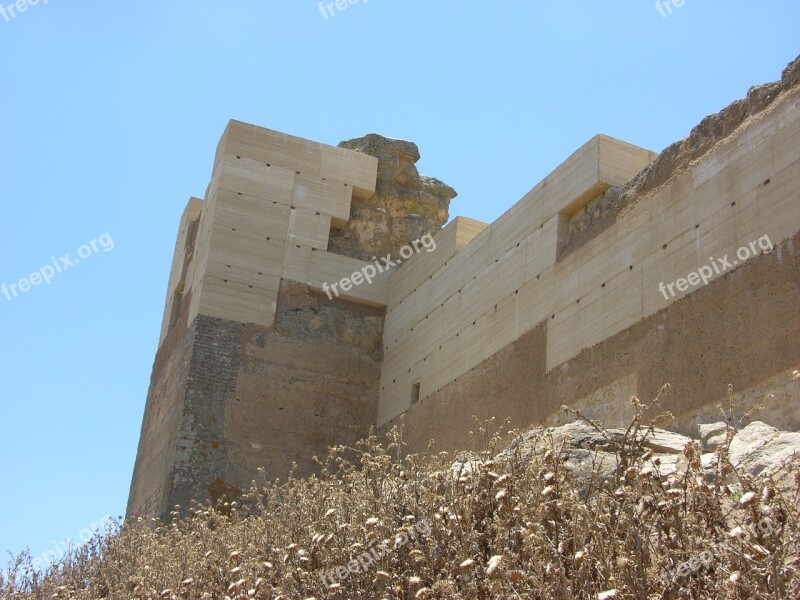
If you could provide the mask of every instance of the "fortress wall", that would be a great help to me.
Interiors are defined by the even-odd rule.
[[[382,373],[378,423],[382,426],[411,407],[413,383],[420,383],[420,399],[435,393],[544,321],[547,321],[546,372],[679,300],[692,289],[665,299],[658,283],[668,284],[709,263],[709,257],[735,257],[736,250],[766,235],[775,244],[793,236],[800,228],[800,203],[795,195],[800,179],[800,110],[797,89],[787,91],[763,112],[749,119],[699,159],[672,174],[663,185],[639,197],[612,224],[558,261],[558,248],[576,208],[590,196],[621,182],[636,165],[634,160],[649,161],[652,155],[612,141],[603,153],[608,138],[598,137],[601,174],[594,170],[592,144],[585,146],[510,210],[402,299],[390,297],[384,340],[385,361]],[[397,278],[416,261],[433,261],[433,257],[419,256],[398,271]],[[616,173],[616,178],[602,175],[602,167]]]
[[[340,281],[342,277],[348,277],[360,270],[366,265],[364,261],[326,251],[314,250],[311,255],[311,263],[308,284],[310,288],[323,294],[325,285]],[[362,304],[380,307],[385,307],[388,301],[389,287],[389,272],[385,271],[374,276],[370,285],[353,286],[348,292],[337,288],[340,299]],[[329,289],[329,293],[333,294]]]
[[[193,197],[182,215],[168,284],[167,297],[160,342],[154,363],[145,408],[127,507],[128,514],[157,516],[165,512],[175,464],[179,431],[186,412],[185,400],[193,351],[194,325],[190,327],[186,318],[189,310],[190,298],[184,293],[187,289],[186,282],[198,232],[201,202]]]
[[[235,499],[258,475],[261,468],[268,479],[286,478],[297,462],[296,475],[307,475],[315,468],[311,456],[324,457],[329,445],[352,444],[368,435],[376,420],[377,392],[380,370],[383,309],[327,298],[298,283],[283,280],[277,298],[276,318],[271,328],[201,315],[186,327],[190,298],[185,297],[179,314],[158,352],[148,396],[127,511],[128,515],[166,516],[177,505],[188,507],[193,499],[201,502]]]
[[[324,459],[328,447],[341,444],[350,445],[367,436],[376,421],[377,391],[380,370],[383,309],[337,300],[332,301],[300,284],[284,280],[279,296],[275,326],[266,329],[248,325],[240,343],[243,353],[235,398],[226,405],[224,443],[227,453],[222,478],[228,486],[244,489],[256,478],[258,469],[263,468],[268,479],[279,477],[285,480],[296,462],[296,476],[309,475],[317,466],[310,460],[315,455]]]
[[[470,432],[478,432],[478,421],[495,418],[498,431],[535,425],[553,426],[574,420],[574,415],[559,411],[564,404],[581,410],[587,417],[601,419],[606,426],[627,426],[634,411],[629,399],[634,395],[649,404],[664,383],[671,383],[671,392],[661,400],[661,407],[648,412],[650,418],[669,410],[676,416],[669,429],[696,436],[696,424],[723,420],[718,404],[728,405],[727,384],[733,385],[732,412],[739,418],[757,403],[764,407],[755,418],[785,429],[800,430],[800,382],[791,373],[800,366],[800,232],[769,253],[756,258],[628,328],[581,352],[549,372],[546,365],[550,321],[545,321],[436,392],[414,404],[407,412],[380,428],[384,435],[392,426],[404,424],[404,439],[410,452],[427,452],[429,440],[436,440],[432,451],[458,451],[470,448]],[[506,417],[511,419],[509,428],[501,424]]]
[[[310,473],[329,445],[352,444],[377,423],[384,432],[403,418],[412,450],[423,450],[433,437],[439,449],[463,449],[476,417],[510,417],[513,425],[556,424],[561,404],[571,404],[610,425],[623,424],[632,412],[627,397],[652,398],[665,381],[674,387],[662,406],[676,414],[675,428],[690,434],[696,422],[719,419],[716,403],[726,398],[728,382],[734,386],[733,404],[740,414],[761,398],[767,407],[759,418],[782,428],[799,429],[800,382],[791,374],[800,364],[800,106],[800,59],[784,71],[784,81],[751,89],[747,98],[704,120],[688,137],[658,155],[603,135],[593,138],[491,225],[459,216],[436,235],[437,251],[420,253],[368,285],[357,285],[337,298],[327,297],[324,287],[361,269],[374,253],[383,256],[442,226],[455,191],[444,183],[418,174],[416,145],[371,134],[333,147],[232,121],[219,144],[205,201],[192,199],[183,213],[169,278],[161,336],[147,399],[127,514],[165,517],[175,504],[235,498],[264,468],[267,478]],[[753,256],[711,276],[708,283],[665,297],[660,289],[722,257],[767,237],[776,246],[769,254],[754,246]]]
[[[402,268],[392,273],[388,284],[387,301],[391,297],[392,310],[442,267],[489,225],[469,218],[459,216],[454,219],[435,235],[436,251],[428,254],[423,258],[412,257]]]
[[[166,509],[167,491],[175,461],[177,435],[184,410],[185,387],[188,376],[191,345],[186,341],[189,337],[184,320],[180,320],[162,342],[155,359],[144,413],[127,508],[129,514],[160,516]]]
[[[180,221],[178,234],[169,275],[164,314],[162,320],[162,327],[158,346],[162,344],[174,319],[174,314],[176,310],[176,302],[180,302],[181,296],[186,288],[187,276],[189,276],[189,264],[192,260],[187,260],[192,251],[203,206],[202,201],[196,198],[191,198],[185,209]]]
[[[352,259],[326,256],[331,226],[348,220],[352,195],[369,196],[375,191],[377,159],[357,152],[328,146],[232,121],[220,141],[205,201],[191,199],[181,219],[169,281],[160,342],[147,401],[127,513],[165,517],[177,503],[186,508],[191,500],[231,499],[249,485],[259,467],[266,467],[268,477],[287,476],[295,459],[308,469],[312,453],[323,455],[329,444],[354,442],[367,434],[375,419],[383,310],[318,299],[306,286],[314,277],[350,275]],[[354,298],[384,306],[389,281],[385,277],[372,288],[354,292]]]
[[[550,314],[555,291],[554,269],[560,232],[566,219],[596,196],[634,176],[655,156],[649,151],[601,135],[594,137],[495,222],[481,231],[462,249],[442,264],[437,252],[413,258],[391,278],[402,278],[405,270],[412,269],[431,274],[413,289],[402,291],[390,283],[390,298],[384,337],[385,360],[382,374],[378,424],[382,425],[410,407],[412,385],[419,381],[421,398],[437,390],[534,327]],[[417,263],[441,264],[439,268],[425,268]]]

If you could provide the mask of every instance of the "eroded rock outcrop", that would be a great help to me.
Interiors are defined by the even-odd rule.
[[[692,129],[687,137],[668,146],[644,169],[621,187],[610,188],[570,222],[566,239],[559,253],[560,260],[603,231],[646,199],[647,195],[672,178],[691,167],[695,162],[708,153],[720,142],[731,136],[739,127],[770,109],[780,95],[795,92],[800,83],[800,56],[783,69],[781,80],[751,87],[745,98],[737,100],[717,113],[708,116]]]
[[[391,139],[375,134],[370,134],[363,137],[341,142],[340,147],[368,154],[379,159],[375,194],[367,200],[354,198],[352,202],[350,220],[344,229],[332,231],[329,242],[329,251],[369,261],[375,256],[394,254],[403,246],[429,233],[435,233],[447,222],[449,214],[449,203],[457,194],[455,190],[437,179],[420,175],[415,165],[421,157],[418,148],[413,142]]]
[[[634,436],[621,429],[595,427],[581,420],[557,427],[531,430],[523,434],[498,456],[499,460],[529,460],[533,454],[541,454],[552,448],[560,450],[564,466],[579,478],[588,477],[595,471],[603,478],[611,478],[619,464],[618,451],[624,445],[628,452],[637,445],[646,458],[643,470],[666,477],[687,466],[687,445],[692,444],[700,455],[701,463],[707,479],[712,480],[718,460],[717,448],[726,448],[728,428],[724,422],[699,426],[699,440],[661,429],[642,430]],[[732,437],[727,452],[731,464],[738,473],[752,477],[776,475],[794,459],[800,458],[800,432],[781,431],[762,422],[755,421],[737,431],[731,430]],[[454,472],[473,472],[479,461],[474,458],[464,458],[454,464]]]

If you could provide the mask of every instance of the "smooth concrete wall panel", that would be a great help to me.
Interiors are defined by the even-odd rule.
[[[226,154],[215,170],[210,184],[209,195],[213,194],[218,189],[224,189],[266,200],[268,191],[267,176],[268,167],[264,163],[245,158],[239,158]],[[291,189],[292,182],[289,180],[287,189]],[[293,180],[294,173],[290,172]]]
[[[331,216],[326,215],[303,208],[296,207],[290,210],[288,229],[288,246],[299,245],[322,250],[327,248],[329,235],[331,227]]]
[[[333,297],[335,292],[331,290],[331,284],[340,282],[344,277],[351,278],[354,273],[361,272],[364,267],[371,263],[325,251],[316,250],[311,253],[308,285],[317,292],[329,293]],[[389,274],[385,271],[376,275],[371,284],[364,283],[353,287],[346,293],[338,288],[340,293],[338,297],[342,299],[377,307],[385,307],[387,303]],[[323,288],[327,283],[328,292]]]
[[[219,144],[215,161],[215,168],[226,155],[234,157],[238,156],[267,164],[273,164],[309,175],[320,177],[321,161],[321,144],[268,129],[232,120],[228,125]]]
[[[688,172],[679,173],[611,228],[588,243],[564,261],[565,265],[580,262],[573,274],[578,283],[566,280],[558,285],[556,319],[548,331],[547,369],[551,369],[578,354],[581,349],[593,346],[698,289],[690,284],[683,292],[673,287],[666,300],[658,284],[672,284],[705,266],[725,257],[735,269],[742,261],[736,255],[737,250],[766,234],[776,243],[796,233],[800,220],[788,210],[765,210],[759,204],[759,193],[778,165],[793,160],[797,153],[797,110],[793,120],[784,118],[791,105],[785,105],[768,119],[747,126],[722,143]],[[590,273],[603,273],[601,265],[618,266],[628,261],[635,265],[630,278],[619,278],[606,284],[605,294],[596,300],[581,299],[580,309],[566,312],[568,299],[562,290],[583,293],[597,284],[586,277]],[[651,209],[651,232],[647,231],[645,213]],[[732,269],[712,272],[711,281]],[[771,221],[763,217],[768,214],[781,216]],[[650,238],[649,248],[641,245]]]
[[[349,219],[353,188],[340,183],[307,176],[297,175],[294,180],[294,186],[291,196],[291,204],[296,207],[310,210],[330,216],[336,224],[346,223]]]
[[[459,216],[452,221],[456,224],[455,231],[456,235],[455,247],[458,252],[465,247],[480,233],[490,225],[467,217]]]
[[[331,226],[348,221],[353,189],[365,197],[374,192],[378,160],[364,154],[332,147],[232,120],[221,138],[200,221],[196,252],[192,264],[192,299],[188,316],[190,322],[199,314],[267,326],[273,323],[276,300],[281,278],[307,284],[312,280],[313,252],[327,249]],[[373,285],[356,289],[349,298],[381,306],[386,304],[388,275]],[[335,281],[352,274],[353,270],[332,272],[325,274]],[[350,267],[342,262],[327,262],[328,267]]]
[[[413,256],[399,269],[390,276],[389,289],[392,308],[406,298],[423,282],[428,279],[448,260],[457,252],[456,246],[457,234],[457,220],[453,220],[433,236],[436,244],[436,250],[432,253],[420,253]]]
[[[598,136],[599,179],[610,186],[617,187],[621,186],[641,170],[643,166],[653,161],[658,155],[657,153],[629,144],[603,134]]]
[[[277,296],[277,290],[280,282],[279,278],[273,278],[273,289],[260,289],[231,280],[227,280],[207,273],[203,278],[200,288],[199,314],[245,323],[252,323],[266,327],[273,323]]]
[[[524,240],[526,251],[524,281],[528,281],[541,273],[554,264],[556,260],[558,227],[559,217],[556,215],[536,229]]]
[[[679,277],[686,277],[688,273],[697,269],[699,265],[709,265],[707,258],[700,258],[698,263],[698,252],[700,236],[700,230],[692,228],[677,238],[673,238],[666,249],[654,249],[646,256],[642,262],[643,277],[642,282],[642,311],[645,316],[655,313],[691,291],[680,292],[673,284],[671,291],[667,286],[674,283]],[[719,276],[712,269],[710,281]],[[660,290],[662,283],[665,291]]]
[[[309,245],[291,244],[286,245],[283,257],[282,278],[302,283],[308,283],[310,276],[312,249]]]
[[[772,242],[777,245],[780,240],[791,237],[791,231],[800,220],[800,199],[797,191],[800,178],[800,159],[772,175],[770,183],[761,187],[758,192],[759,215],[761,220],[761,229],[765,231],[769,228],[774,232]]]
[[[486,223],[463,217],[456,217],[440,231],[435,234],[434,239],[436,246],[435,251],[416,254],[399,269],[393,273],[390,282],[390,290],[391,306],[395,306],[412,293],[421,283],[430,278],[457,253],[467,246],[475,237],[488,227]]]
[[[407,389],[414,373],[428,372],[433,385],[420,378],[421,392],[444,385],[458,375],[480,363],[488,354],[510,343],[525,331],[536,326],[544,313],[520,302],[520,292],[531,280],[539,282],[542,274],[554,265],[556,259],[558,224],[564,213],[574,212],[624,175],[632,176],[652,159],[653,153],[598,135],[581,148],[488,228],[473,227],[471,239],[459,253],[418,257],[416,264],[405,265],[392,276],[391,290],[395,281],[407,285],[416,281],[415,289],[391,295],[384,334],[385,357],[379,413],[379,424],[408,408],[411,396]],[[425,322],[436,309],[443,309],[441,344],[424,328]],[[412,352],[426,357],[408,368]],[[440,344],[444,358],[427,358],[429,352],[438,352]],[[406,275],[406,269],[418,276],[429,275],[426,282]],[[550,311],[552,302],[546,301],[541,305]],[[535,286],[531,284],[526,291],[530,297]]]
[[[485,228],[464,249],[448,258],[439,268],[419,284],[424,286],[427,280],[427,290],[431,291],[428,302],[431,307],[444,303],[453,295],[459,293],[465,284],[484,266],[488,263],[490,234],[489,228]],[[418,324],[424,318],[428,311],[426,304],[420,301],[419,288],[414,291],[399,302],[391,294],[384,334],[384,339],[387,346],[402,334]],[[441,258],[435,259],[437,252],[421,253],[414,258],[422,261],[440,262]],[[392,279],[404,270],[404,265],[397,271],[392,274]]]
[[[489,226],[489,258],[493,260],[503,255],[521,239],[525,237],[541,224],[541,206],[536,197],[519,201]]]
[[[368,198],[375,190],[378,159],[371,156],[336,147],[322,146],[321,151],[321,167],[320,174],[323,179],[343,182],[353,187],[357,196]]]
[[[448,269],[441,269],[441,256],[437,256],[438,250],[429,257],[421,256],[416,263],[401,268],[392,278],[406,285],[406,293],[391,294],[390,309],[393,318],[388,320],[385,335],[387,339],[397,335],[396,326],[409,328],[420,321],[424,314],[409,309],[416,302],[409,300],[410,292],[407,285],[415,281],[405,275],[407,269],[425,273],[422,265],[434,265],[438,268],[433,277],[433,286],[442,290],[432,300],[441,302],[466,285],[470,279],[493,261],[498,261],[530,235],[548,223],[563,210],[577,210],[576,199],[588,200],[607,186],[600,180],[601,174],[599,166],[601,147],[610,161],[619,155],[627,161],[618,171],[622,170],[632,176],[651,159],[652,153],[604,136],[597,136],[576,152],[553,173],[490,226],[476,231],[473,238],[464,250],[447,263]],[[504,260],[505,273],[504,282],[514,279],[519,269],[517,254]],[[555,247],[542,251],[555,260]],[[631,160],[629,156],[636,156],[638,161]]]
[[[236,157],[245,158],[268,165],[274,165],[293,170],[298,175],[336,181],[352,187],[360,197],[369,197],[375,190],[377,167],[377,159],[361,153],[330,146],[256,126],[231,120],[218,146],[214,164],[214,169],[228,157]]]
[[[289,207],[284,205],[278,205],[259,212],[260,219],[250,216],[242,215],[234,206],[215,207],[214,226],[218,229],[225,229],[230,231],[245,232],[257,236],[266,241],[276,241],[287,242],[290,213]]]
[[[553,313],[553,298],[555,294],[555,267],[551,265],[550,267],[537,276],[529,278],[527,282],[521,286],[519,296],[519,314],[520,330],[524,332],[530,331],[544,321],[551,320]]]

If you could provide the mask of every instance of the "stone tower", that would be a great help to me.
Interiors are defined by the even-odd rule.
[[[437,180],[420,176],[414,164],[420,156],[415,144],[371,135],[332,147],[231,120],[218,146],[211,181],[203,201],[192,197],[183,213],[170,274],[162,330],[148,394],[127,513],[163,517],[177,504],[234,497],[252,481],[258,468],[264,467],[269,477],[286,477],[295,461],[301,474],[310,471],[312,455],[323,455],[329,445],[355,442],[376,425],[384,314],[389,272],[380,273],[370,285],[355,286],[336,297],[323,293],[323,285],[359,271],[375,257],[395,254],[403,245],[439,229],[448,219],[448,206],[456,191]]]

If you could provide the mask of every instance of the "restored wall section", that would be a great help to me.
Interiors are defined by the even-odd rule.
[[[573,357],[549,372],[545,367],[550,322],[543,323],[414,406],[402,416],[384,425],[382,432],[403,422],[409,451],[425,451],[431,438],[436,441],[434,451],[467,449],[470,431],[477,431],[476,419],[511,419],[513,427],[560,424],[574,419],[558,410],[565,404],[579,409],[590,418],[601,418],[606,426],[626,426],[633,412],[629,400],[634,394],[648,404],[664,383],[670,382],[673,391],[662,401],[663,410],[671,410],[677,418],[670,429],[693,435],[696,423],[722,420],[716,405],[722,401],[727,407],[727,383],[734,385],[734,407],[740,417],[756,403],[765,405],[757,419],[788,429],[800,430],[800,382],[791,376],[800,363],[800,345],[797,341],[800,328],[800,233],[766,255],[760,256],[653,315]]]
[[[557,285],[566,285],[565,278],[555,279],[555,268],[559,237],[570,216],[610,187],[621,185],[641,170],[655,155],[650,152],[605,136],[596,136],[573,155],[494,223],[480,231],[465,247],[451,256],[434,253],[413,258],[390,278],[389,301],[384,339],[385,360],[382,374],[378,424],[382,425],[410,407],[412,385],[420,383],[420,398],[431,394],[492,355],[552,315]],[[406,276],[407,270],[417,274],[416,278]]]
[[[319,253],[321,265],[342,265],[325,257],[332,225],[346,225],[353,196],[369,197],[375,190],[377,159],[362,153],[324,145],[231,120],[220,142],[205,200],[191,199],[182,217],[170,274],[160,343],[147,400],[127,513],[165,517],[175,505],[188,506],[191,501],[234,499],[253,480],[257,467],[266,467],[268,477],[286,477],[295,458],[306,467],[313,453],[324,454],[328,444],[363,437],[374,424],[383,309],[367,309],[340,301],[334,306],[322,306],[305,288],[312,278],[312,253]],[[379,283],[370,293],[382,293]],[[325,268],[314,270],[326,276]]]
[[[332,225],[347,223],[353,195],[369,197],[375,190],[377,159],[365,154],[325,145],[231,120],[219,144],[211,182],[208,188],[200,221],[196,255],[190,268],[187,284],[192,288],[192,300],[189,321],[199,314],[266,326],[274,322],[278,294],[282,278],[307,283],[310,279],[313,252],[327,250]]]
[[[191,297],[187,292],[186,281],[196,242],[202,206],[200,199],[191,198],[181,218],[167,288],[167,294],[158,351],[154,362],[141,430],[128,503],[128,512],[134,507],[136,514],[159,515],[165,513],[175,465],[179,432],[186,413],[185,403],[193,356],[194,324],[190,327],[187,319]]]
[[[527,196],[443,265],[436,256],[418,256],[392,276],[384,339],[385,360],[382,375],[378,423],[381,427],[411,407],[414,383],[420,385],[420,398],[431,396],[521,336],[546,322],[546,371],[550,372],[582,352],[655,314],[690,293],[690,289],[665,298],[658,284],[669,284],[709,263],[709,257],[730,257],[733,263],[737,249],[766,235],[775,244],[792,237],[800,228],[800,204],[796,196],[800,183],[800,104],[796,80],[774,91],[770,104],[757,97],[761,111],[743,117],[723,138],[705,146],[704,154],[677,165],[656,186],[624,185],[626,179],[652,159],[654,155],[601,136],[575,154]],[[626,209],[605,222],[606,227],[578,240],[575,223],[609,193],[627,197]],[[403,273],[412,267],[427,275],[427,280],[409,281]],[[747,305],[748,314],[760,310],[756,305]],[[414,262],[433,265],[429,270]],[[402,281],[404,291],[393,284]]]

